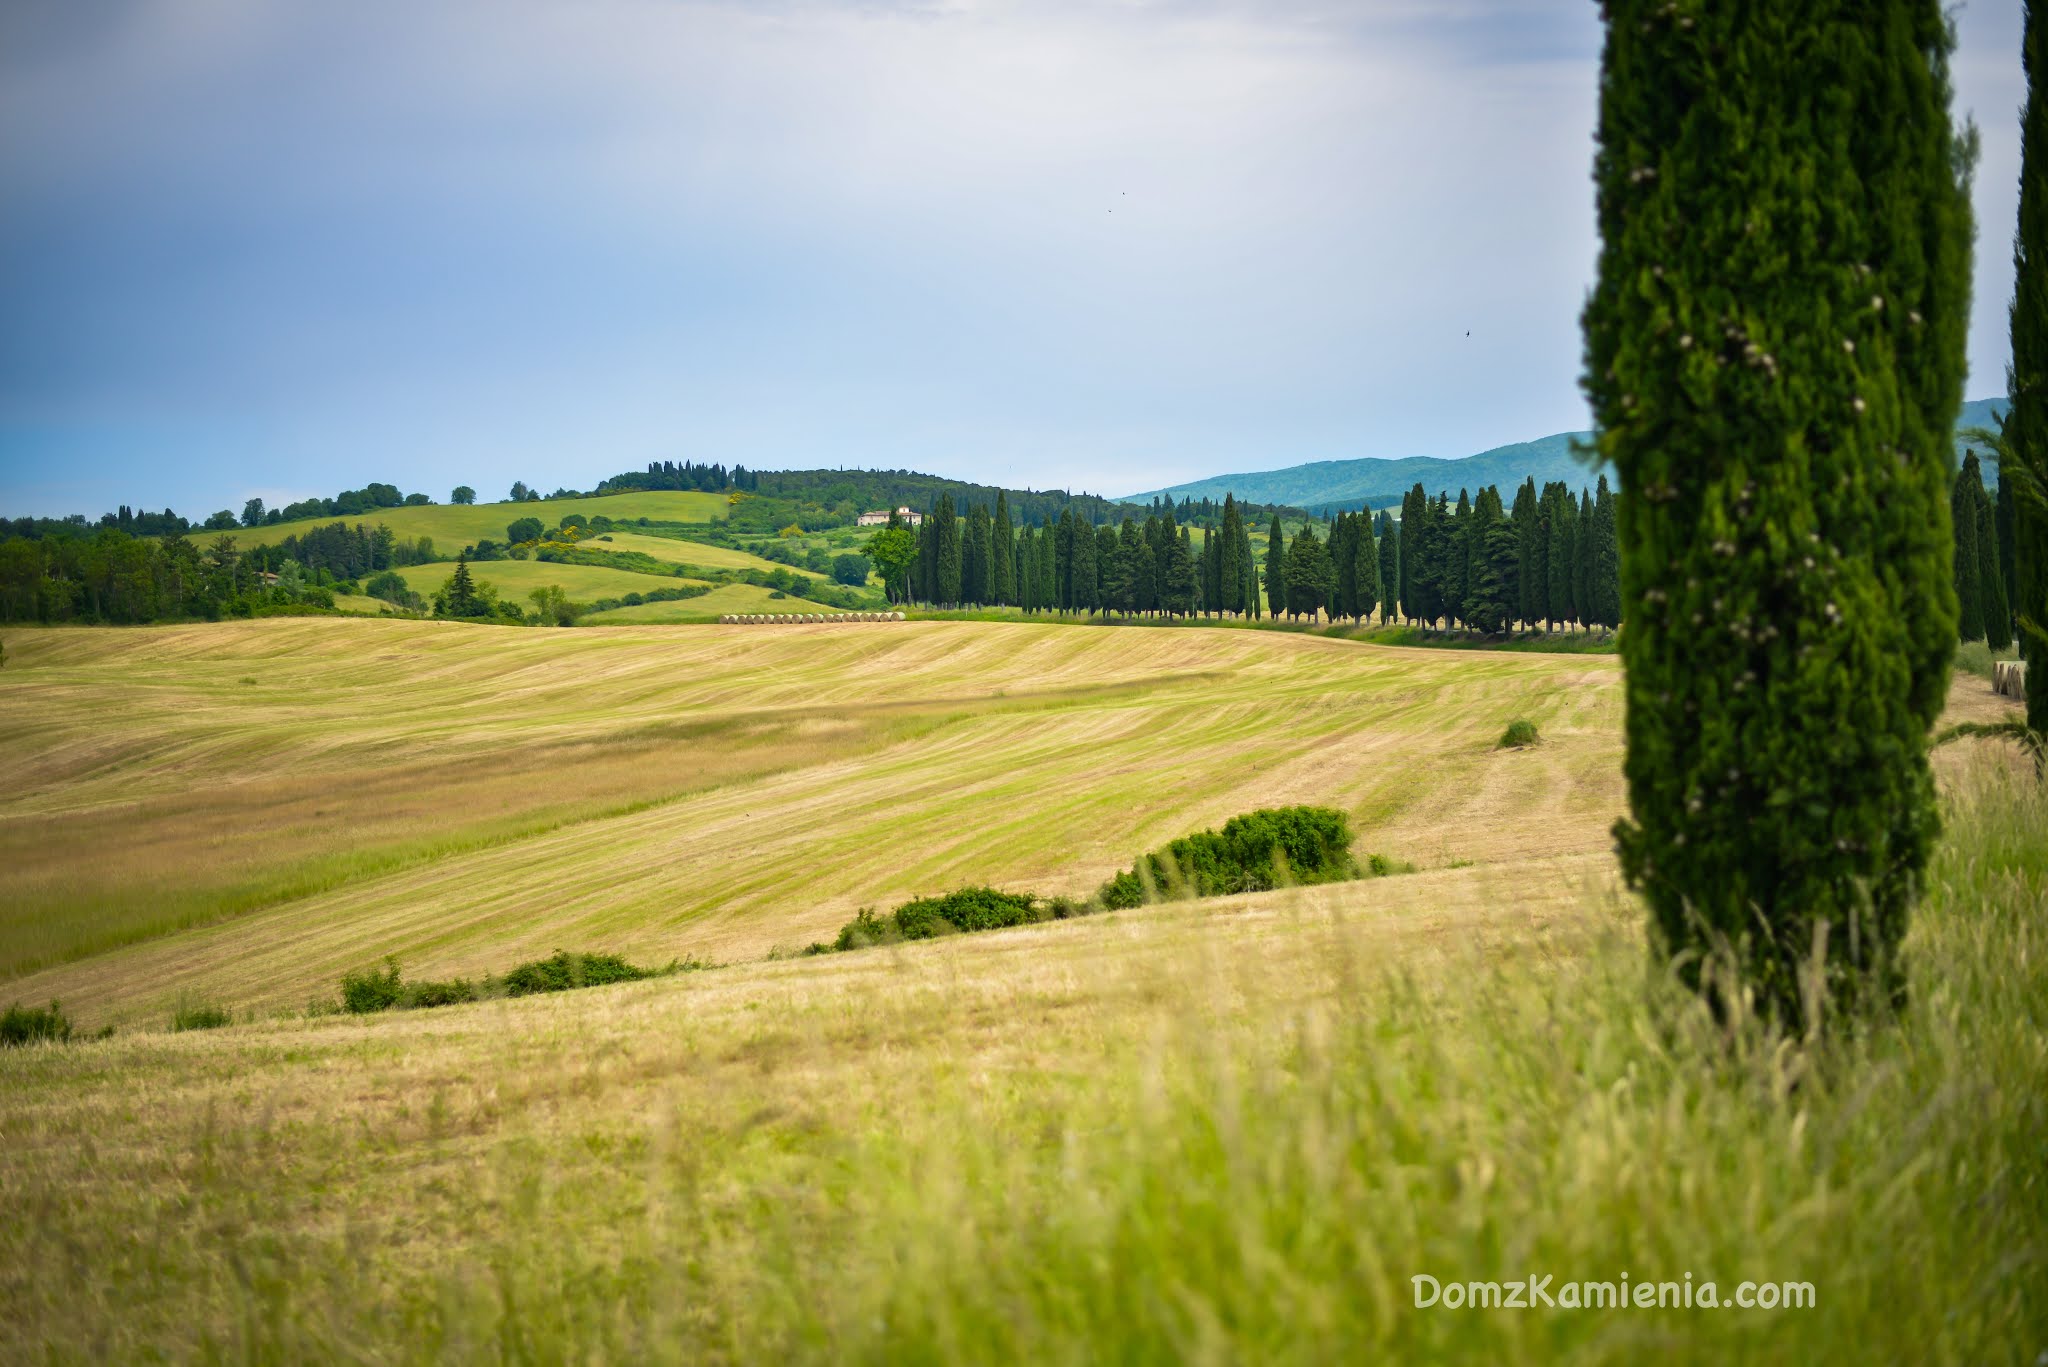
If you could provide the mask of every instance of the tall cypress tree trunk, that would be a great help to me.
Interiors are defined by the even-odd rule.
[[[2023,55],[2029,89],[2023,111],[2019,218],[2015,242],[2015,292],[2010,312],[2012,362],[2008,374],[2009,412],[2004,429],[2013,468],[2005,472],[2013,490],[2013,609],[2019,618],[2022,647],[2028,660],[2027,723],[2035,732],[2048,732],[2048,90],[2048,16],[2042,13],[2042,0],[2027,0]]]
[[[1651,906],[1658,949],[1709,956],[1729,944],[1762,1009],[1789,1024],[1816,1024],[1811,1007],[1903,997],[1897,951],[1938,826],[1926,737],[1944,702],[1956,627],[1946,469],[1963,373],[1971,235],[1964,154],[1949,117],[1949,31],[1939,0],[1795,0],[1711,6],[1608,0],[1596,176],[1602,248],[1597,284],[1586,310],[1587,376],[1601,452],[1619,471],[1630,817],[1616,826],[1623,869]],[[1703,959],[1686,955],[1678,971],[1701,986]],[[1806,980],[1819,943],[1826,974]]]

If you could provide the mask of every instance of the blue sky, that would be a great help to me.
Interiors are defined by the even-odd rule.
[[[1592,0],[1141,0],[1092,5],[1058,0],[763,0],[10,0],[0,11],[0,514],[101,512],[120,502],[200,516],[257,494],[272,502],[384,480],[443,499],[458,482],[499,498],[512,481],[579,487],[654,459],[911,468],[1004,484],[1120,493],[1228,471],[1359,456],[1457,455],[1584,425],[1577,318],[1596,252],[1588,174],[1600,29]],[[1973,0],[1960,14],[1959,103],[1983,128],[1971,397],[2003,391],[2017,169],[2019,0]]]

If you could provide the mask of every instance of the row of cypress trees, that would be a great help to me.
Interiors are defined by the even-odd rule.
[[[917,554],[909,573],[909,589],[914,600],[944,606],[1018,606],[1026,611],[1099,612],[1130,615],[1259,614],[1258,581],[1248,534],[1234,498],[1226,497],[1219,526],[1207,536],[1199,552],[1170,505],[1148,513],[1142,523],[1128,516],[1119,524],[1092,525],[1068,508],[1054,524],[1012,526],[1005,496],[999,493],[993,509],[978,505],[961,519],[950,495],[942,495],[917,529]]]
[[[1958,633],[1962,642],[1984,640],[1992,651],[2002,651],[2012,644],[2012,615],[2007,590],[2008,558],[2001,551],[2001,520],[2009,540],[2010,519],[2002,519],[1983,485],[1980,460],[1974,450],[1967,451],[1951,490],[1951,513],[1954,530],[1953,576],[1959,606]]]
[[[1263,569],[1254,554],[1247,526],[1234,496],[1226,496],[1216,525],[1198,549],[1170,506],[1095,527],[1067,511],[1053,525],[1012,527],[1004,496],[961,517],[946,494],[919,526],[908,586],[915,601],[947,606],[1013,606],[1035,611],[1369,619],[1374,613],[1498,634],[1515,624],[1617,626],[1620,602],[1613,499],[1603,476],[1597,490],[1574,497],[1560,481],[1538,492],[1532,479],[1523,486],[1510,513],[1496,487],[1483,488],[1476,501],[1462,490],[1454,508],[1442,492],[1432,501],[1418,484],[1407,498],[1399,526],[1383,511],[1376,530],[1370,512],[1338,513],[1324,538],[1310,522],[1287,540],[1277,513],[1271,518]]]

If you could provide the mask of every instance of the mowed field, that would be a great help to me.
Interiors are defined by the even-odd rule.
[[[510,522],[530,516],[553,528],[565,514],[579,514],[587,519],[600,515],[621,521],[646,517],[654,520],[698,523],[723,520],[729,508],[726,495],[696,492],[658,491],[520,503],[439,504],[376,509],[357,515],[310,519],[231,532],[241,547],[269,545],[333,521],[386,525],[401,539],[431,538],[439,551],[452,559],[462,546],[485,538],[505,542]],[[211,539],[213,533],[194,533],[195,538]]]
[[[561,946],[730,961],[827,938],[858,909],[974,882],[1082,894],[1145,849],[1262,804],[1314,801],[1350,811],[1365,849],[1429,868],[1574,858],[1600,868],[1619,801],[1619,677],[1613,661],[1382,649],[1278,633],[951,623],[518,631],[439,622],[294,619],[170,628],[9,632],[0,691],[0,762],[14,778],[0,802],[0,966],[9,998],[60,998],[90,1024],[148,1021],[184,992],[270,1009],[329,994],[340,973],[395,955],[417,975],[478,974]],[[1492,748],[1508,720],[1537,721],[1548,743],[1527,753]]]
[[[434,622],[297,619],[149,630],[10,632],[0,684],[5,1000],[55,996],[110,1038],[0,1052],[0,1360],[487,1361],[1770,1361],[1990,1362],[2031,1360],[2047,1331],[2048,801],[2011,752],[1980,741],[1940,753],[1949,827],[1909,944],[1915,997],[1904,1020],[1825,1050],[1714,1022],[1644,974],[1640,909],[1614,887],[1605,828],[1619,809],[1619,674],[1613,659],[1398,649],[1282,633],[941,622],[767,629],[513,631]],[[1141,849],[1263,802],[1328,801],[1351,811],[1363,848],[1420,864],[1415,874],[1160,907],[826,958],[764,958],[832,931],[854,908],[975,881],[1080,893]],[[363,1018],[297,1009],[388,952],[419,977],[500,969],[558,946],[715,957],[723,967],[616,987]],[[1810,1284],[1811,1310],[1459,1311],[1414,1306],[1414,1277],[1525,1278]],[[232,1006],[229,1028],[170,1034],[179,997]],[[2012,715],[1973,677],[1951,693],[1956,719]],[[1543,728],[1535,751],[1491,748],[1515,715]]]
[[[770,589],[748,584],[721,584],[707,594],[688,599],[646,603],[591,613],[580,619],[587,625],[599,625],[714,622],[720,615],[736,613],[764,614],[837,614],[844,610],[811,600],[787,596],[774,598]]]
[[[596,566],[541,561],[510,559],[476,562],[469,567],[474,580],[496,586],[501,597],[526,607],[530,591],[558,585],[572,601],[582,602],[704,582]],[[453,575],[453,562],[406,567],[396,571],[416,593],[428,598]]]

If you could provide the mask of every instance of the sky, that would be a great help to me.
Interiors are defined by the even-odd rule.
[[[498,499],[512,482],[580,488],[654,460],[911,469],[1004,485],[1124,494],[1208,475],[1362,456],[1459,455],[1586,425],[1577,320],[1597,255],[1590,174],[1600,28],[1592,0],[9,0],[0,10],[0,515],[97,514],[121,503],[191,515],[387,482],[443,500],[457,483]],[[1982,129],[1970,398],[2003,392],[2018,157],[2020,0],[1971,0],[1960,12],[1956,102]]]

